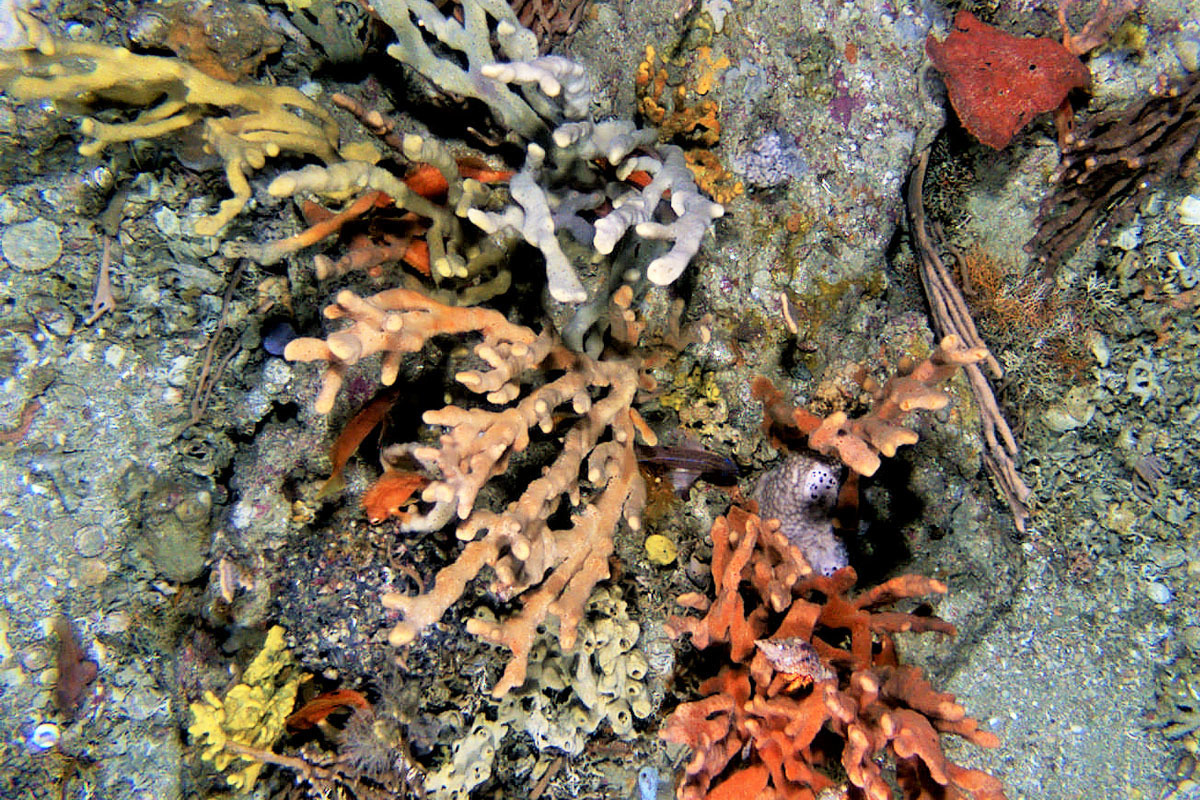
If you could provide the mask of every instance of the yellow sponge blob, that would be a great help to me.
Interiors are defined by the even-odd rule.
[[[661,534],[655,534],[648,537],[645,542],[645,548],[649,559],[654,565],[665,566],[671,564],[676,560],[678,553],[677,547],[672,540]]]

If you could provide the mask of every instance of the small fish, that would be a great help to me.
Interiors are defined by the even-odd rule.
[[[833,679],[837,675],[823,663],[814,647],[805,639],[797,637],[775,640],[756,640],[755,644],[775,670],[789,680],[787,691],[816,682]]]
[[[372,707],[367,698],[357,691],[346,689],[337,689],[317,696],[286,718],[286,725],[289,730],[296,731],[309,730],[321,723],[333,712],[343,708],[358,708],[370,711]]]
[[[331,474],[319,489],[317,497],[322,498],[332,495],[344,487],[343,471],[347,463],[370,433],[383,421],[401,394],[397,385],[382,390],[365,406],[353,416],[336,439],[330,451],[330,458],[332,466]]]
[[[265,324],[262,330],[262,344],[265,351],[273,356],[282,357],[287,344],[298,336],[291,322],[285,319],[279,319]]]
[[[408,516],[403,510],[414,493],[428,485],[429,479],[418,473],[396,469],[386,471],[366,492],[362,498],[362,504],[367,513],[370,524],[378,524],[391,517],[396,517],[404,521]]]
[[[736,483],[738,476],[738,470],[736,464],[727,458],[700,448],[665,446],[647,446],[637,445],[637,455],[640,463],[665,469],[672,486],[677,493],[685,494],[698,477],[719,485],[730,485]]]

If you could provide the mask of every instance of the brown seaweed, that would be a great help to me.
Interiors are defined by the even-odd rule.
[[[88,659],[68,619],[61,615],[55,622],[55,630],[59,639],[57,658],[58,675],[54,695],[57,706],[67,720],[73,720],[89,686],[97,678],[98,668],[96,662]]]

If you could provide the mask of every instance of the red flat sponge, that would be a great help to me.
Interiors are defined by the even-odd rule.
[[[1050,39],[1016,37],[982,22],[969,12],[960,11],[947,38],[939,43],[931,34],[926,43],[926,52],[945,79],[951,103],[965,128],[988,146],[1001,150],[1036,115],[1057,109],[1073,89],[1090,87],[1091,77],[1088,68],[1058,42]]]

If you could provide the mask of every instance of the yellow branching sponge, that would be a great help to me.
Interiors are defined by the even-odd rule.
[[[294,706],[297,689],[303,678],[299,671],[291,669],[292,656],[284,646],[284,629],[276,625],[268,633],[262,649],[246,669],[239,684],[230,689],[223,699],[207,691],[203,700],[189,705],[194,720],[188,731],[193,740],[204,747],[201,757],[223,773],[231,786],[245,792],[253,788],[263,764],[236,752],[238,744],[259,751],[269,751],[284,731],[286,719]]]
[[[196,125],[206,151],[221,157],[233,197],[221,202],[218,212],[197,222],[195,233],[212,236],[242,210],[252,194],[246,174],[263,166],[267,158],[288,152],[312,155],[327,163],[338,161],[338,128],[330,115],[298,90],[285,86],[235,85],[212,77],[178,59],[138,55],[123,48],[88,42],[63,41],[53,38],[41,23],[23,11],[15,12],[30,46],[21,50],[0,51],[0,90],[22,101],[51,99],[70,109],[88,109],[100,101],[145,108],[128,122],[105,123],[86,116],[79,127],[88,140],[78,148],[85,157],[98,154],[111,144],[139,139],[152,139]]]

